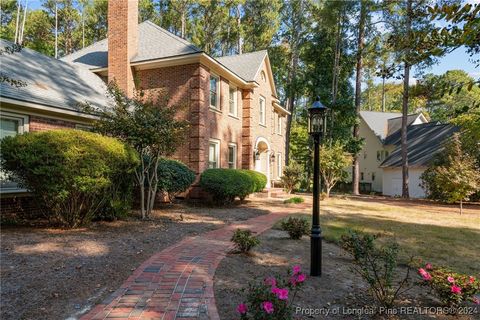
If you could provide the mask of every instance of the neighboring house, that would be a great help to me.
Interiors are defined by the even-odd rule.
[[[409,126],[407,132],[409,180],[409,196],[413,198],[424,198],[426,194],[424,189],[421,186],[421,181],[420,177],[434,158],[437,155],[444,150],[444,145],[458,129],[458,128],[449,124],[427,123]],[[380,166],[383,170],[383,194],[391,196],[400,196],[402,193],[402,168],[401,145],[401,135],[399,130],[385,138],[384,145],[394,150]]]
[[[85,67],[108,81],[116,81],[119,87],[130,96],[134,93],[135,88],[141,88],[146,94],[164,92],[169,98],[169,104],[187,107],[181,114],[190,121],[190,132],[188,140],[180,146],[173,157],[183,162],[198,174],[209,168],[233,168],[254,169],[267,175],[267,188],[273,179],[279,179],[283,170],[285,143],[285,118],[289,113],[279,104],[268,54],[265,50],[246,54],[217,58],[213,58],[188,42],[149,21],[138,24],[138,1],[124,1],[108,1],[108,38],[61,59]],[[195,197],[199,189],[193,188],[189,195]]]
[[[25,86],[16,87],[4,82],[0,84],[0,138],[26,132],[62,128],[73,128],[86,129],[92,121],[92,116],[82,112],[79,104],[87,102],[93,105],[104,105],[108,102],[105,94],[106,86],[101,79],[91,72],[83,68],[58,60],[51,58],[29,49],[24,48],[19,52],[1,55],[1,63],[2,73],[13,79],[22,81]],[[5,179],[0,173],[0,186],[2,213],[9,211],[16,211],[22,201],[28,201],[24,196],[26,190],[22,190],[14,183]],[[11,47],[13,43],[0,39],[0,48]]]
[[[359,154],[360,182],[361,191],[366,192],[383,192],[383,170],[380,165],[396,147],[384,143],[387,137],[399,131],[401,127],[401,113],[362,111],[360,113],[360,124],[359,131],[360,137],[364,139],[364,144]],[[421,114],[413,114],[408,116],[408,125],[413,126],[427,122],[427,119]],[[351,169],[348,170],[351,178]]]

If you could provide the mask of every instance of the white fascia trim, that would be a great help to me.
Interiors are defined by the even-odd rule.
[[[274,108],[278,109],[278,110],[287,115],[291,115],[291,112],[290,112],[278,103],[274,101],[273,104]]]
[[[76,116],[82,118],[86,118],[94,120],[98,118],[96,116],[84,113],[74,111],[70,110],[52,107],[24,101],[8,98],[4,97],[0,97],[0,102],[5,103],[9,103],[9,104],[22,106],[38,110],[46,111],[61,114],[67,114],[72,116]],[[1,107],[4,108],[4,106]]]

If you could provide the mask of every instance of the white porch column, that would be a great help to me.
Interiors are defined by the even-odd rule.
[[[271,152],[272,151],[268,150],[266,152],[266,171],[267,181],[266,188],[270,188],[271,187],[270,170],[270,156]]]

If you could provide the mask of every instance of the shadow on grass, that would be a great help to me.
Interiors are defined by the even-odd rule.
[[[478,274],[480,270],[480,257],[478,253],[480,249],[480,230],[470,228],[421,224],[413,222],[402,222],[382,217],[367,216],[359,214],[333,214],[329,212],[321,215],[320,221],[324,237],[327,241],[338,243],[342,235],[350,229],[381,235],[379,239],[380,243],[395,239],[401,246],[400,258],[403,262],[408,261],[411,256],[419,257],[424,261],[449,267],[457,271]],[[274,225],[274,229],[281,229],[279,221]],[[302,214],[306,219],[311,220],[311,215]]]

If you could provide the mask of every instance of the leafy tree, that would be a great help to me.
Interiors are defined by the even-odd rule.
[[[460,214],[462,213],[463,207],[463,201],[468,200],[471,195],[480,190],[480,168],[474,157],[462,150],[462,146],[459,135],[455,134],[452,140],[447,146],[445,151],[440,156],[421,176],[423,186],[426,190],[429,197],[451,203],[460,202]]]
[[[246,52],[261,50],[269,47],[280,24],[280,18],[281,0],[246,0],[243,8],[244,14],[242,18],[242,25],[245,37],[244,42],[244,48]]]
[[[389,41],[398,59],[403,65],[403,87],[401,141],[402,167],[402,197],[409,198],[408,179],[407,132],[407,119],[409,108],[409,104],[410,94],[409,90],[410,72],[413,66],[420,68],[434,63],[437,56],[442,56],[445,52],[445,48],[441,46],[441,42],[439,38],[435,36],[438,29],[432,22],[427,12],[430,0],[420,0],[416,1],[412,0],[400,1],[392,1],[386,13],[385,21],[389,21],[391,32]]]
[[[302,178],[302,167],[298,164],[292,161],[289,165],[284,167],[284,170],[281,179],[284,189],[287,193],[290,193],[294,191],[298,186]]]
[[[188,126],[188,122],[174,118],[179,108],[174,106],[170,107],[162,96],[153,92],[147,96],[142,91],[137,91],[133,98],[128,98],[112,83],[109,87],[109,94],[113,100],[112,105],[96,110],[86,106],[87,110],[98,115],[99,119],[94,124],[95,130],[104,134],[118,138],[132,147],[139,153],[141,162],[135,171],[136,181],[140,189],[142,219],[148,218],[152,210],[159,185],[158,167],[162,157],[171,156],[184,139]]]
[[[312,150],[310,138],[308,133],[307,126],[305,121],[307,117],[299,117],[293,124],[290,135],[290,156],[291,160],[301,165],[305,174],[303,180],[300,187],[310,191],[311,180],[313,164],[312,159]]]
[[[348,175],[344,168],[351,166],[352,162],[352,157],[350,153],[345,151],[344,145],[343,147],[338,141],[330,146],[326,145],[322,145],[320,151],[320,173],[322,177],[322,181],[326,191],[326,197],[329,197],[331,189],[339,182],[344,181]]]

